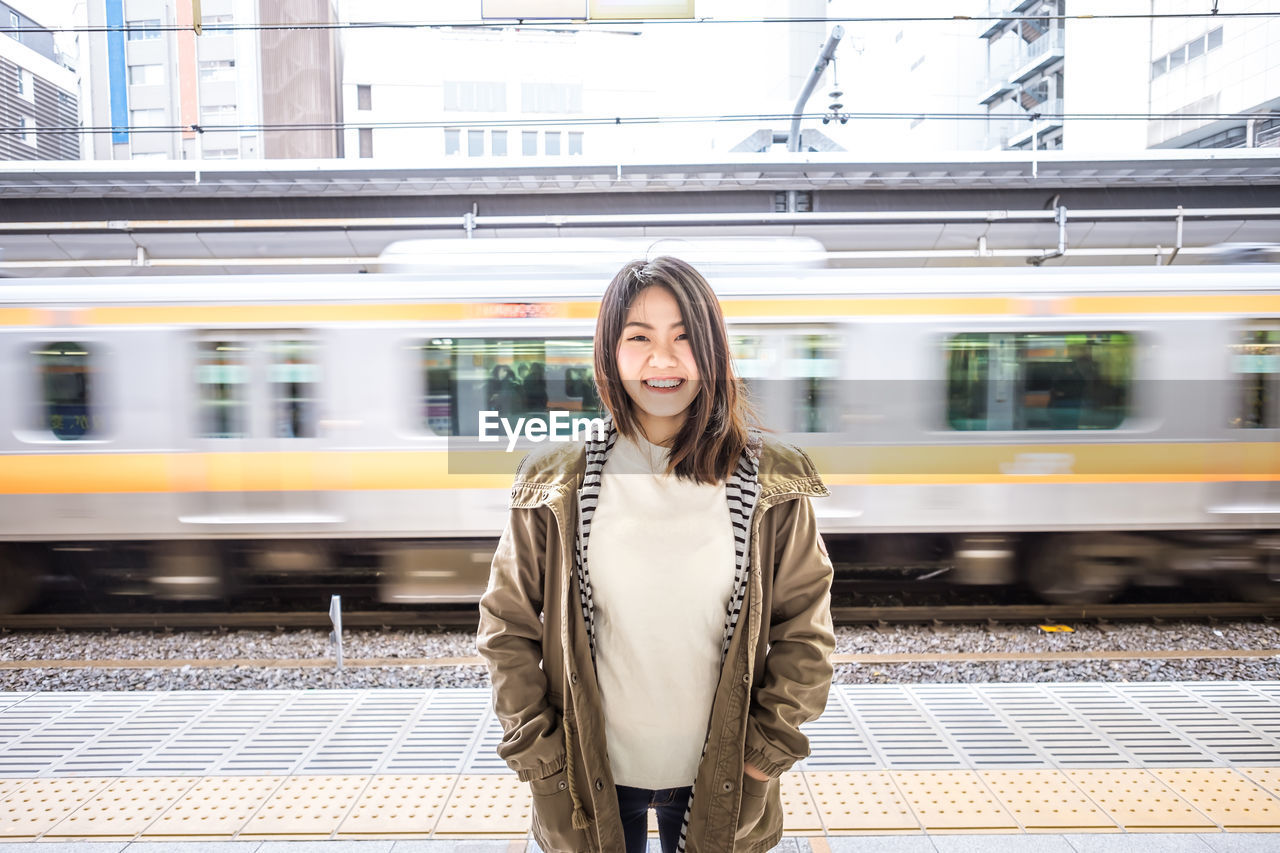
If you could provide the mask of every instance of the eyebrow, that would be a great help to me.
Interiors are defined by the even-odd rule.
[[[649,324],[637,321],[629,321],[624,326],[624,330],[629,327],[634,326],[652,330],[654,327]],[[684,327],[685,323],[681,321],[671,325],[671,328]]]

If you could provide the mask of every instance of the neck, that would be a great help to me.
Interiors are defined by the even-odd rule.
[[[637,420],[637,425],[641,436],[653,444],[669,448],[684,422],[684,416],[662,417],[655,417],[641,413]]]

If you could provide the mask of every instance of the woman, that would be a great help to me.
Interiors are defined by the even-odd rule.
[[[662,257],[626,264],[610,283],[601,303],[595,337],[595,382],[609,415],[605,440],[552,445],[526,457],[515,477],[509,521],[496,551],[489,586],[480,603],[479,650],[489,663],[495,709],[505,733],[497,752],[533,791],[533,834],[546,853],[644,851],[648,809],[655,807],[663,851],[765,851],[778,844],[783,830],[778,777],[809,752],[800,725],[821,715],[828,694],[834,641],[828,608],[832,569],[816,528],[810,497],[828,494],[806,454],[747,428],[748,405],[733,370],[721,308],[705,279],[683,260]]]

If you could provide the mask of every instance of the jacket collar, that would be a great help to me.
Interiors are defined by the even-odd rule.
[[[585,441],[550,444],[527,455],[518,468],[511,493],[510,509],[532,508],[566,502],[581,487],[586,465]],[[801,450],[765,434],[762,438],[761,457],[759,471],[760,501],[770,503],[799,496],[824,497],[830,494],[809,457]]]

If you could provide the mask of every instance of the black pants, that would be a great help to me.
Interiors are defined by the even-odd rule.
[[[648,809],[655,808],[660,840],[663,853],[676,853],[679,841],[679,835],[692,787],[653,790],[617,785],[620,814],[627,853],[645,853],[647,847]]]

